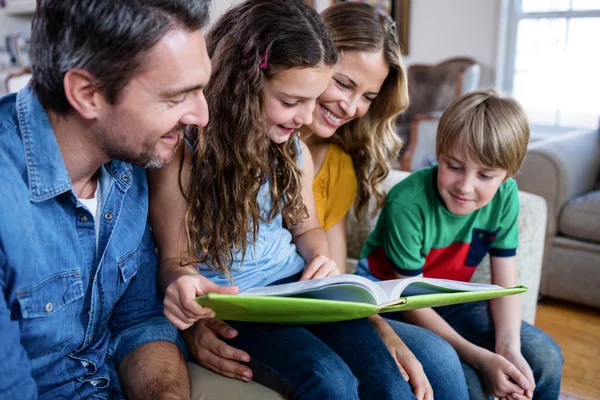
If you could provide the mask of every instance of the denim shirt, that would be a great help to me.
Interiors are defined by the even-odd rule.
[[[117,376],[117,366],[128,353],[143,344],[158,340],[176,343],[183,349],[178,332],[164,317],[162,299],[157,284],[157,259],[148,223],[148,191],[145,170],[120,161],[113,161],[101,167],[99,182],[102,194],[97,256],[94,216],[77,199],[46,112],[28,87],[19,92],[0,98],[0,189],[3,211],[0,221],[0,336],[0,399],[116,398],[122,396]]]

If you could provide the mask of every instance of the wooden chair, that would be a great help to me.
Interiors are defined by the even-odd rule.
[[[396,129],[399,136],[405,143],[400,158],[400,169],[407,171],[412,171],[428,165],[435,161],[435,137],[437,130],[437,122],[445,108],[457,97],[478,88],[480,77],[480,67],[476,61],[470,58],[461,57],[449,59],[435,65],[411,65],[407,71],[410,102],[409,108],[397,118]]]

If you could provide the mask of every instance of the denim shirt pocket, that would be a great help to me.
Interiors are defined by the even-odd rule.
[[[51,276],[36,284],[16,290],[16,297],[19,304],[22,319],[21,328],[22,342],[30,357],[39,356],[64,350],[72,336],[78,308],[74,306],[77,300],[84,296],[83,284],[79,270],[71,270]]]
[[[118,259],[118,265],[120,273],[121,278],[119,283],[126,283],[130,281],[136,274],[138,270],[140,262],[140,256],[142,248],[142,241],[132,250]]]

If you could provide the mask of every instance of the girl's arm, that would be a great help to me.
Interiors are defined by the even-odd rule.
[[[213,283],[199,274],[194,264],[185,265],[185,261],[189,260],[185,222],[185,216],[188,206],[187,201],[180,189],[179,180],[179,167],[181,158],[186,151],[185,160],[189,161],[184,164],[182,172],[182,185],[185,189],[190,177],[190,165],[191,155],[185,144],[166,168],[148,170],[150,208],[149,217],[153,233],[159,253],[159,269],[158,276],[160,288],[165,292],[164,309],[165,315],[173,325],[180,329],[186,329],[197,320],[201,318],[213,318],[214,312],[209,308],[203,307],[195,302],[195,297],[203,295],[209,292],[217,292],[231,294],[237,293],[237,287],[221,287]]]
[[[307,209],[308,217],[302,221],[302,223],[295,227],[292,232],[293,240],[296,245],[298,252],[304,259],[307,264],[301,279],[302,280],[323,278],[327,276],[339,274],[339,270],[335,262],[331,259],[331,255],[325,234],[318,221],[312,186],[314,174],[313,161],[309,149],[304,143],[300,141],[302,149],[302,161],[301,165],[302,179],[302,200]]]

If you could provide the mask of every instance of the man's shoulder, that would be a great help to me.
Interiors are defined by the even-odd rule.
[[[26,168],[24,151],[22,139],[18,130],[18,121],[16,107],[16,94],[11,94],[0,98],[0,158],[2,161],[0,164],[0,192],[7,194],[22,184],[28,184],[23,179]]]
[[[7,95],[0,98],[0,140],[5,140],[6,133],[13,129],[18,125],[18,121],[16,107],[16,92],[11,94]]]

